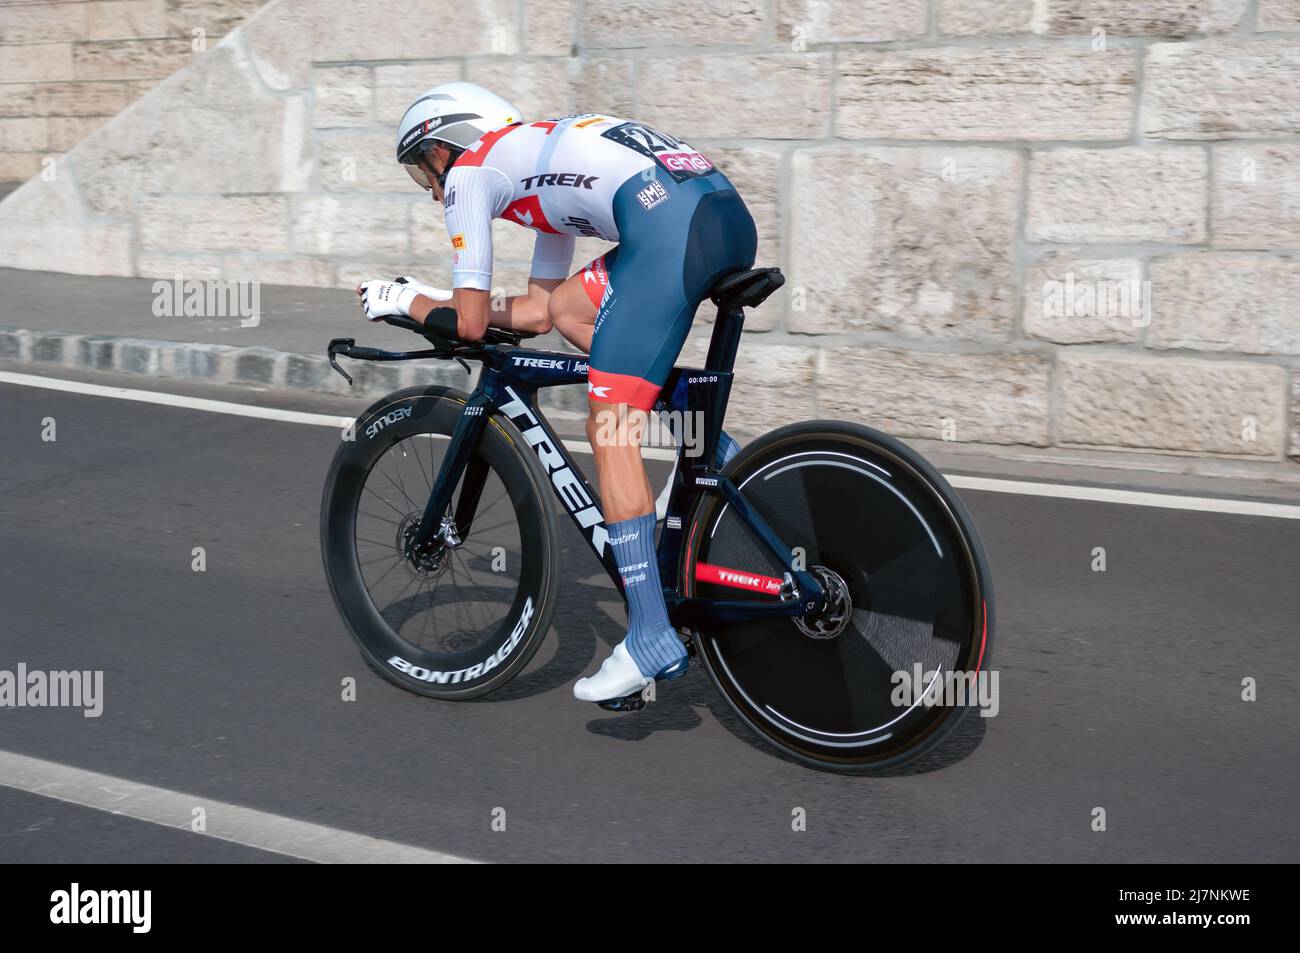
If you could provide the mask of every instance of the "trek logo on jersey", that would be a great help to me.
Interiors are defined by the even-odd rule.
[[[648,211],[668,200],[671,196],[659,181],[651,181],[649,185],[637,193],[636,197],[640,204]]]
[[[458,233],[452,237],[451,240],[452,247],[457,250],[465,250],[466,244],[463,233]]]
[[[581,174],[577,173],[544,173],[527,177],[521,180],[525,189],[539,188],[544,186],[555,185],[591,189],[593,182],[598,180],[599,176]]]

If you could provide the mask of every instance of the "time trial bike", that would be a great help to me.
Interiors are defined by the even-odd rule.
[[[989,569],[973,521],[947,481],[914,448],[859,423],[818,419],[781,427],[751,442],[719,469],[714,465],[746,309],[757,306],[785,281],[777,268],[727,274],[710,291],[718,312],[703,368],[674,367],[662,393],[669,396],[684,381],[687,410],[702,421],[703,453],[678,454],[656,548],[670,620],[727,703],[758,736],[805,765],[859,775],[892,769],[938,746],[972,706],[939,699],[940,678],[977,675],[988,663],[995,609]],[[586,356],[521,346],[528,334],[492,328],[481,341],[439,339],[410,318],[384,319],[423,336],[430,347],[403,353],[359,346],[350,338],[330,341],[329,361],[345,378],[338,356],[368,361],[457,360],[482,365],[472,392],[434,384],[403,389],[377,400],[356,419],[353,439],[342,441],[324,483],[320,540],[331,593],[366,662],[382,677],[411,692],[444,700],[473,699],[503,686],[526,667],[548,632],[562,584],[555,504],[575,523],[617,590],[621,585],[597,494],[536,402],[539,388],[587,383]],[[899,673],[924,672],[923,684],[899,701]],[[640,708],[645,698],[638,694],[603,704],[614,711]]]

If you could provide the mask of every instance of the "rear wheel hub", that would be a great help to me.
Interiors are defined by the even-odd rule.
[[[826,595],[825,608],[820,612],[793,619],[795,624],[802,633],[812,639],[823,640],[834,639],[845,631],[852,616],[852,600],[846,583],[838,573],[824,566],[815,566],[809,569],[821,585]]]

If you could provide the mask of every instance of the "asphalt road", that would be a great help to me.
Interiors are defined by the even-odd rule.
[[[617,597],[570,525],[564,524],[566,586],[552,635],[522,677],[489,698],[461,704],[424,700],[381,682],[362,664],[331,604],[320,565],[317,526],[320,487],[338,435],[327,429],[0,384],[0,669],[103,669],[106,710],[97,720],[66,709],[0,709],[0,749],[408,844],[489,861],[1293,861],[1300,857],[1300,822],[1293,811],[1300,784],[1300,690],[1291,674],[1300,666],[1300,521],[966,492],[994,568],[1000,616],[994,660],[1001,679],[1001,711],[995,719],[969,719],[961,737],[916,771],[885,778],[846,778],[810,771],[775,755],[735,720],[698,669],[671,685],[644,712],[617,716],[571,700],[570,687],[621,638]],[[0,861],[84,860],[275,861],[283,857],[0,787]],[[1258,679],[1258,701],[1241,701],[1241,680]],[[1095,546],[1107,549],[1108,572],[1090,569]],[[195,546],[206,549],[207,572],[190,570]],[[358,680],[357,701],[340,699],[345,677]],[[56,420],[57,441],[41,441],[42,419]],[[1095,807],[1106,809],[1107,831],[1090,830]],[[807,811],[807,831],[791,831],[793,809]],[[493,809],[506,809],[506,831],[492,830]]]

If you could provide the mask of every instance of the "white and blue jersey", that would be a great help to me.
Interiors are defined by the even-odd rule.
[[[490,290],[492,274],[491,220],[502,218],[537,232],[531,275],[558,280],[569,276],[577,236],[593,236],[619,245],[586,267],[583,282],[598,310],[590,360],[589,393],[594,398],[649,408],[682,346],[697,306],[720,274],[752,266],[757,245],[753,221],[733,186],[706,156],[682,141],[634,121],[597,113],[509,126],[485,135],[465,151],[446,176],[444,206],[453,255],[453,286]]]

